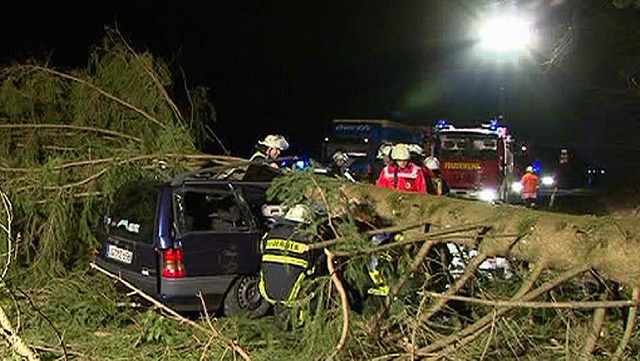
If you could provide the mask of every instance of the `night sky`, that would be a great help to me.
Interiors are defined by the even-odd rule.
[[[90,46],[98,44],[106,26],[116,26],[137,50],[146,49],[168,61],[174,69],[183,68],[190,86],[208,86],[217,112],[217,123],[211,126],[236,155],[248,156],[254,143],[268,132],[286,134],[296,152],[310,152],[321,141],[328,122],[335,118],[389,118],[415,124],[433,124],[441,116],[459,123],[473,123],[497,114],[502,106],[510,129],[520,139],[542,147],[571,147],[592,161],[613,164],[623,153],[638,158],[639,102],[627,89],[628,78],[639,70],[640,17],[637,11],[614,9],[607,0],[543,0],[519,2],[520,9],[535,15],[540,41],[539,48],[508,62],[474,52],[475,39],[472,24],[482,18],[480,5],[491,1],[418,0],[280,1],[131,1],[86,3],[84,7],[64,2],[3,1],[0,10],[0,62],[21,61],[29,57],[50,58],[50,65],[61,68],[85,66]],[[541,67],[568,26],[572,26],[572,46],[552,67]]]

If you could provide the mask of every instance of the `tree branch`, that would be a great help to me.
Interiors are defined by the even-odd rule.
[[[215,329],[209,329],[197,323],[182,316],[178,313],[137,288],[130,283],[119,276],[114,274],[92,262],[88,266],[108,276],[109,277],[118,281],[131,290],[167,313],[181,322],[187,324],[196,329],[206,334],[216,338],[222,341],[230,347],[242,357],[245,361],[250,361],[251,359],[247,352],[237,344],[237,342],[222,335]]]
[[[628,313],[625,329],[623,336],[617,348],[613,357],[612,356],[612,361],[616,361],[622,357],[623,353],[633,333],[636,324],[637,318],[637,306],[640,302],[640,288],[634,288],[632,292],[632,299],[635,305],[629,308]]]
[[[327,266],[331,276],[331,279],[334,284],[340,295],[342,308],[343,318],[343,324],[342,329],[341,336],[337,345],[334,352],[330,355],[329,359],[333,359],[342,349],[346,343],[347,338],[349,329],[349,310],[347,294],[345,289],[341,281],[336,272],[334,265],[334,255],[328,250],[324,248],[324,252],[327,257]]]
[[[96,91],[102,95],[128,108],[141,115],[145,118],[149,120],[163,129],[167,129],[166,125],[162,123],[154,117],[143,110],[138,108],[131,104],[117,97],[95,85],[87,81],[68,74],[44,67],[35,65],[24,65],[20,67],[46,72],[51,74],[59,76],[68,80],[74,81],[85,85]]]
[[[86,131],[98,133],[106,135],[114,136],[137,142],[143,142],[140,138],[119,132],[101,128],[94,127],[73,125],[63,124],[51,124],[21,123],[19,124],[0,124],[0,129],[64,129]]]

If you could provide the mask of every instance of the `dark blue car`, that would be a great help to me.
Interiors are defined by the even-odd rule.
[[[256,318],[268,312],[269,304],[260,296],[258,274],[260,265],[259,240],[264,232],[265,220],[260,211],[269,184],[265,183],[191,178],[178,178],[173,183],[162,183],[151,181],[142,181],[131,183],[119,190],[104,220],[103,238],[94,258],[96,264],[119,275],[153,297],[173,308],[182,311],[195,311],[202,310],[201,294],[207,309],[221,311],[225,315],[243,313]]]

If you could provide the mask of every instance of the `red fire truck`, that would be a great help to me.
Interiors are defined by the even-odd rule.
[[[507,201],[510,190],[510,185],[518,180],[515,174],[514,155],[512,149],[513,141],[506,127],[500,126],[496,120],[492,120],[477,127],[456,127],[440,119],[435,128],[434,152],[439,159],[442,176],[449,186],[451,195],[492,202],[497,201]]]

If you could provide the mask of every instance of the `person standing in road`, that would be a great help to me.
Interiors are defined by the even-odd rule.
[[[392,162],[385,166],[380,173],[377,183],[378,187],[390,188],[406,192],[425,193],[426,188],[424,175],[420,167],[411,162],[411,154],[406,144],[396,144],[391,151],[391,156]]]
[[[536,175],[532,166],[528,166],[526,169],[526,173],[522,177],[520,182],[522,186],[522,198],[526,206],[532,208],[536,206],[538,192],[540,184],[539,177]]]
[[[279,174],[279,166],[276,160],[280,156],[281,152],[286,150],[290,147],[287,141],[282,135],[268,135],[256,145],[256,150],[250,159],[250,163],[242,180],[255,181],[270,181]]]

